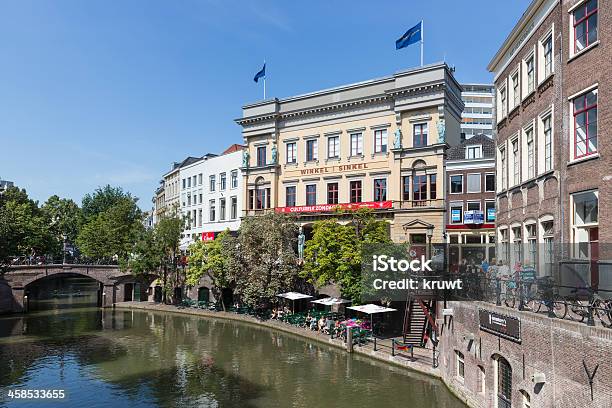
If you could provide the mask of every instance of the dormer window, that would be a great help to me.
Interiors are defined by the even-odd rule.
[[[480,145],[473,145],[471,146],[467,146],[465,152],[465,158],[468,159],[478,159],[482,158],[482,146]]]

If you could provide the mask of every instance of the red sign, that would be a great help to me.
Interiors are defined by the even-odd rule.
[[[215,233],[213,232],[203,232],[201,237],[203,242],[209,242],[214,240],[215,238]]]
[[[382,201],[380,202],[368,202],[354,203],[332,204],[327,204],[308,206],[280,207],[275,208],[275,211],[281,213],[295,213],[318,212],[331,212],[337,210],[353,210],[353,211],[364,208],[373,209],[388,209],[393,208],[393,201]]]

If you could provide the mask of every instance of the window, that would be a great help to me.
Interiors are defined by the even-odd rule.
[[[236,219],[237,217],[237,198],[238,197],[234,196],[230,198],[231,205],[230,214],[230,218],[232,219]]]
[[[338,136],[331,136],[327,138],[328,150],[328,158],[339,158],[340,152],[340,137]]]
[[[470,146],[466,146],[466,159],[478,159],[482,158],[482,146],[480,145],[474,145]]]
[[[530,179],[535,176],[535,145],[533,135],[533,128],[529,128],[525,133],[526,137],[527,151],[527,178]]]
[[[355,134],[351,134],[350,138],[351,146],[351,156],[359,156],[363,155],[363,135],[360,133],[353,133]]]
[[[403,176],[402,179],[402,199],[406,201],[410,200],[410,176]]]
[[[598,39],[598,7],[597,0],[590,0],[581,5],[573,11],[574,47],[574,53],[576,53],[595,43]]]
[[[387,180],[385,179],[375,179],[374,182],[374,201],[378,202],[382,201],[386,201],[387,197],[387,188],[386,190]]]
[[[552,116],[549,112],[549,114],[543,118],[542,122],[544,138],[544,171],[552,170]]]
[[[500,89],[500,105],[501,113],[500,117],[502,118],[506,116],[507,110],[507,95],[506,88],[504,85],[504,87]]]
[[[427,146],[428,130],[428,126],[425,122],[424,124],[415,124],[413,128],[413,147],[420,147]]]
[[[226,190],[226,173],[224,172],[220,174],[220,190]]]
[[[195,174],[192,178],[193,181],[192,184],[194,188],[197,184],[197,177]]]
[[[185,189],[186,187],[186,180],[184,177],[182,180],[182,189]]]
[[[201,172],[198,176],[198,185],[201,185],[203,181],[203,175]]]
[[[358,203],[362,201],[362,181],[351,181],[350,184],[350,202],[353,203]]]
[[[553,221],[542,221],[541,226],[544,243],[544,276],[552,276],[553,269],[554,253],[554,246],[553,242],[554,238],[554,225]]]
[[[520,226],[515,226],[517,227],[512,227],[512,233],[513,237],[512,241],[514,249],[513,261],[510,265],[514,265],[517,261],[522,263],[523,259],[522,252],[522,232]]]
[[[501,186],[502,190],[506,189],[507,185],[506,174],[507,176],[506,157],[506,149],[500,149],[500,162],[501,182]]]
[[[198,212],[198,227],[201,227],[202,225],[202,216],[203,212],[202,209],[199,209]]]
[[[497,362],[497,382],[496,386],[497,402],[497,408],[511,408],[512,392],[512,369],[507,360],[502,357],[498,357]]]
[[[338,204],[339,202],[339,190],[338,183],[328,183],[327,186],[327,203],[330,204]]]
[[[231,188],[237,188],[238,186],[238,174],[237,170],[233,170],[231,173]]]
[[[462,203],[457,203],[455,204],[451,204],[450,209],[450,220],[451,224],[458,224],[462,223],[463,217],[463,207]]]
[[[256,186],[254,192],[255,190],[255,209],[260,210],[265,208],[269,208],[270,204],[269,200],[270,194],[270,188],[264,188],[260,186]]]
[[[427,175],[417,175],[413,177],[413,201],[421,201],[427,199]]]
[[[481,191],[481,175],[478,173],[474,173],[472,174],[468,174],[467,177],[467,192],[470,193],[480,193]]]
[[[526,73],[527,77],[527,94],[530,94],[535,88],[535,66],[534,61],[535,59],[533,54],[529,56],[525,62]]]
[[[226,199],[224,198],[222,198],[218,201],[220,201],[220,212],[219,219],[221,220],[225,220],[226,216]]]
[[[552,44],[553,40],[552,34],[546,38],[542,43],[544,60],[544,78],[547,78],[553,71],[553,48]]]
[[[312,184],[310,185],[306,185],[306,205],[307,205],[311,206],[316,205],[316,185]]]
[[[472,202],[468,202],[467,205],[467,211],[480,211],[481,205],[480,201],[474,201]]]
[[[490,173],[485,175],[485,191],[488,192],[494,192],[495,190],[495,174]]]
[[[388,139],[387,132],[386,128],[381,130],[376,130],[374,133],[374,152],[376,153],[387,152],[387,145]]]
[[[573,256],[576,258],[591,258],[598,253],[598,190],[584,192],[571,195],[573,205],[572,224]]]
[[[512,141],[512,150],[513,154],[512,158],[513,162],[513,185],[516,185],[520,183],[520,172],[519,151],[519,147],[518,138]]]
[[[191,177],[188,177],[187,180],[187,187],[190,188],[191,186]]]
[[[536,262],[538,258],[537,251],[537,224],[535,223],[525,225],[526,238],[528,255],[525,260],[525,264],[528,265],[536,266]]]
[[[216,188],[216,176],[214,175],[210,175],[209,178],[209,190],[212,192],[214,192]]]
[[[306,140],[306,161],[316,161],[318,158],[318,140],[316,139]]]
[[[461,175],[452,175],[450,177],[451,193],[462,193],[463,191],[463,176]]]
[[[210,222],[215,221],[216,215],[215,200],[210,200],[209,205],[209,220],[212,221]]]
[[[286,145],[287,161],[286,161],[288,164],[297,162],[297,155],[296,146],[297,146],[295,142],[291,142],[293,143],[287,143]]]
[[[257,166],[265,166],[267,161],[266,158],[266,146],[259,146],[256,151],[257,153]]]
[[[464,380],[465,376],[465,371],[464,354],[459,351],[455,351],[456,357],[456,374],[457,376],[460,380]]]
[[[519,72],[517,71],[516,73],[512,75],[511,82],[512,82],[513,100],[513,108],[517,107],[520,103],[520,89]]]
[[[496,218],[495,202],[493,201],[489,201],[485,202],[485,212],[486,210],[485,218],[487,222],[495,222]]]
[[[429,187],[430,199],[432,199],[433,200],[437,198],[437,175],[433,174],[429,176]]]
[[[203,202],[203,195],[201,192],[197,195],[199,195],[199,203],[202,204]]]
[[[587,156],[597,152],[597,102],[598,90],[594,89],[586,93],[577,97],[572,100],[574,137],[573,140],[574,147],[573,152],[575,159]]]
[[[286,188],[286,206],[288,207],[292,207],[296,206],[296,186],[289,186],[287,187]]]

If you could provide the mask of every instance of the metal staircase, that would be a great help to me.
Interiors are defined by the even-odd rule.
[[[407,299],[403,327],[403,332],[404,342],[419,347],[424,347],[426,343],[426,333],[428,332],[433,320],[432,316],[435,315],[433,310],[435,302],[431,301],[426,302],[421,300]]]

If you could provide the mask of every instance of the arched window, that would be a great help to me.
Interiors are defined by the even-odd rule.
[[[531,408],[531,405],[530,396],[528,392],[524,390],[521,390],[522,402],[522,408]]]
[[[486,390],[486,380],[485,369],[483,366],[479,365],[478,364],[477,381],[477,392],[482,393],[484,394]]]
[[[498,400],[497,408],[511,408],[512,386],[512,369],[508,361],[502,357],[500,355],[497,359],[497,402]]]

